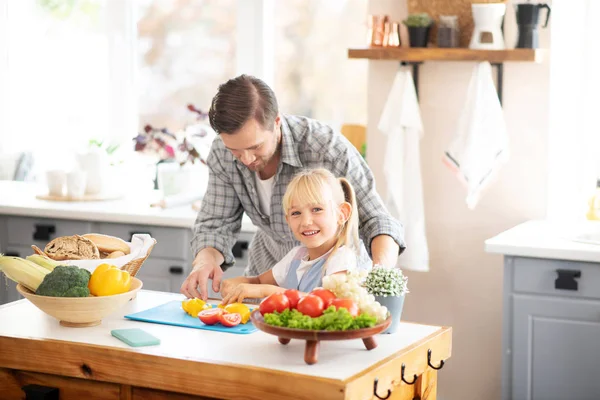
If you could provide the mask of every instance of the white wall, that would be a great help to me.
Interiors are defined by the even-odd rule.
[[[453,326],[453,355],[439,374],[439,398],[445,400],[500,399],[503,258],[484,253],[484,240],[525,220],[544,217],[545,213],[549,65],[547,61],[540,64],[526,63],[506,63],[504,69],[504,108],[510,139],[511,158],[501,171],[497,180],[484,195],[476,209],[470,212],[465,205],[465,189],[441,162],[443,153],[453,136],[459,114],[464,103],[473,63],[464,62],[427,62],[421,66],[419,88],[421,110],[425,131],[421,146],[427,231],[432,271],[425,273],[408,272],[410,293],[405,303],[403,319],[427,324]],[[399,62],[373,60],[369,65],[368,120],[368,161],[376,176],[379,191],[385,196],[384,178],[380,154],[384,153],[385,139],[376,126]],[[369,14],[387,13],[396,21],[405,16],[405,1],[370,1]],[[516,35],[513,10],[509,8],[505,24],[507,45],[512,48]],[[549,29],[542,31],[541,46],[547,48],[549,44]]]

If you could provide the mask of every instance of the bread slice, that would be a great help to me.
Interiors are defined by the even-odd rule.
[[[82,235],[83,237],[90,240],[98,247],[99,251],[105,253],[110,254],[119,251],[125,254],[130,254],[130,248],[128,244],[123,239],[116,237],[102,234],[92,233]]]
[[[98,247],[90,240],[78,235],[69,236],[59,237],[53,240],[46,245],[44,252],[47,256],[55,260],[78,260],[99,259],[100,257]]]

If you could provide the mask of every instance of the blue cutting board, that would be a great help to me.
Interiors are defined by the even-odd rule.
[[[139,321],[185,327],[239,334],[248,334],[256,331],[257,329],[250,320],[247,324],[240,324],[234,327],[226,327],[218,323],[214,325],[207,325],[200,321],[199,318],[195,318],[187,314],[181,307],[181,300],[175,300],[156,307],[136,313],[125,315],[125,318]],[[213,304],[213,308],[217,307]]]

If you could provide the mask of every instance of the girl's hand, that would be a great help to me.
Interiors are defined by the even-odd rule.
[[[225,305],[238,302],[243,302],[247,298],[259,298],[263,297],[262,294],[261,285],[242,283],[228,289],[228,293],[223,292],[223,297],[222,304]]]
[[[227,279],[222,281],[221,285],[220,292],[223,298],[225,298],[236,286],[235,282],[232,281],[232,279]]]

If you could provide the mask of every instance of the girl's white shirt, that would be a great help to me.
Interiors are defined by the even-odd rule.
[[[304,274],[317,262],[331,253],[331,250],[315,260],[308,260],[308,249],[304,246],[296,246],[288,254],[271,269],[275,280],[279,286],[283,286],[290,267],[293,260],[297,257],[301,257],[300,265],[297,269],[297,279],[299,283]],[[347,246],[340,246],[327,262],[327,267],[325,275],[329,275],[346,270],[350,271],[357,268],[357,254]]]

